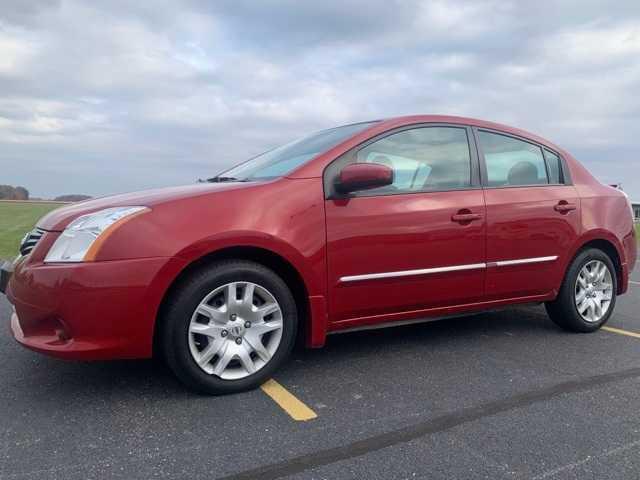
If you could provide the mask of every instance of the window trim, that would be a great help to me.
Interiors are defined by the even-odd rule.
[[[331,200],[370,197],[402,195],[429,194],[435,194],[445,192],[465,191],[482,189],[481,172],[475,136],[470,125],[453,123],[431,122],[423,122],[414,124],[406,125],[388,130],[368,139],[331,161],[325,168],[323,172],[323,187],[326,200]],[[344,162],[344,166],[356,162],[357,154],[369,145],[392,135],[408,130],[423,128],[436,128],[438,127],[457,128],[465,131],[470,155],[470,185],[465,187],[436,190],[398,191],[371,193],[366,190],[344,194],[337,193],[334,187],[335,175],[330,179],[332,167],[339,162]]]
[[[569,186],[573,185],[565,159],[559,152],[545,145],[525,137],[500,130],[489,128],[472,126],[472,130],[476,145],[478,158],[480,169],[481,184],[484,189],[528,188],[538,187],[537,188],[564,186]],[[491,186],[488,183],[488,173],[484,153],[479,138],[480,131],[509,137],[533,145],[541,149],[542,158],[544,162],[548,182],[550,179],[547,161],[544,155],[544,149],[555,155],[560,159],[560,172],[563,182],[559,183],[534,184],[522,185],[513,185]]]

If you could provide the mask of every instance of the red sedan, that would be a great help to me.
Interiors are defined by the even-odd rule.
[[[39,352],[70,359],[144,358],[160,353],[180,379],[190,387],[209,393],[235,392],[261,385],[285,360],[298,336],[310,347],[322,347],[328,334],[361,328],[421,321],[515,304],[544,302],[552,321],[573,332],[594,332],[610,318],[618,295],[625,293],[636,258],[636,242],[630,203],[623,193],[600,183],[565,150],[537,136],[508,126],[466,118],[443,116],[413,116],[354,124],[322,131],[253,158],[203,184],[107,197],[65,207],[46,215],[22,243],[18,260],[3,267],[0,286],[15,307],[10,326],[19,343]]]

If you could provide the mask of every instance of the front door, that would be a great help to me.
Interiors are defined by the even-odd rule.
[[[330,320],[334,329],[415,318],[453,306],[481,301],[484,293],[485,257],[485,210],[483,192],[479,187],[479,176],[475,151],[470,145],[471,130],[461,126],[426,125],[401,129],[374,139],[335,161],[325,172],[327,242]],[[352,162],[371,162],[385,164],[394,170],[395,179],[391,186],[358,192],[344,197],[338,195],[332,187],[334,179],[342,167]]]

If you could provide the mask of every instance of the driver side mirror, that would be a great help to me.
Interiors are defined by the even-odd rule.
[[[344,194],[356,191],[366,190],[391,185],[394,180],[394,170],[385,165],[374,163],[354,163],[346,166],[341,170],[335,182],[335,189],[340,193]]]

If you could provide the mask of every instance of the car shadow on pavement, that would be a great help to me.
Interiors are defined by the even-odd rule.
[[[366,361],[368,357],[378,359],[382,356],[397,357],[440,348],[450,349],[463,348],[465,342],[474,341],[487,337],[564,335],[535,306],[530,309],[512,309],[432,322],[375,330],[362,331],[329,336],[324,348],[314,350],[297,348],[288,364],[281,369],[283,376],[308,375],[314,371],[326,373],[342,364],[348,364],[356,359]],[[92,398],[116,395],[122,398],[135,395],[149,398],[180,399],[202,396],[183,387],[163,362],[157,359],[149,360],[131,360],[88,362],[65,361],[42,356],[23,351],[20,355],[30,356],[28,360],[20,362],[18,371],[20,389],[39,394],[54,393],[58,400],[62,394],[74,397],[86,395]]]
[[[333,360],[338,356],[370,355],[400,353],[405,350],[445,345],[453,347],[465,341],[471,341],[488,336],[536,336],[554,334],[568,336],[572,335],[556,327],[546,315],[543,306],[524,306],[449,318],[397,326],[381,329],[373,329],[329,335],[326,344],[322,349],[310,350],[298,349],[293,357],[307,360],[316,357],[322,357],[329,354]]]

